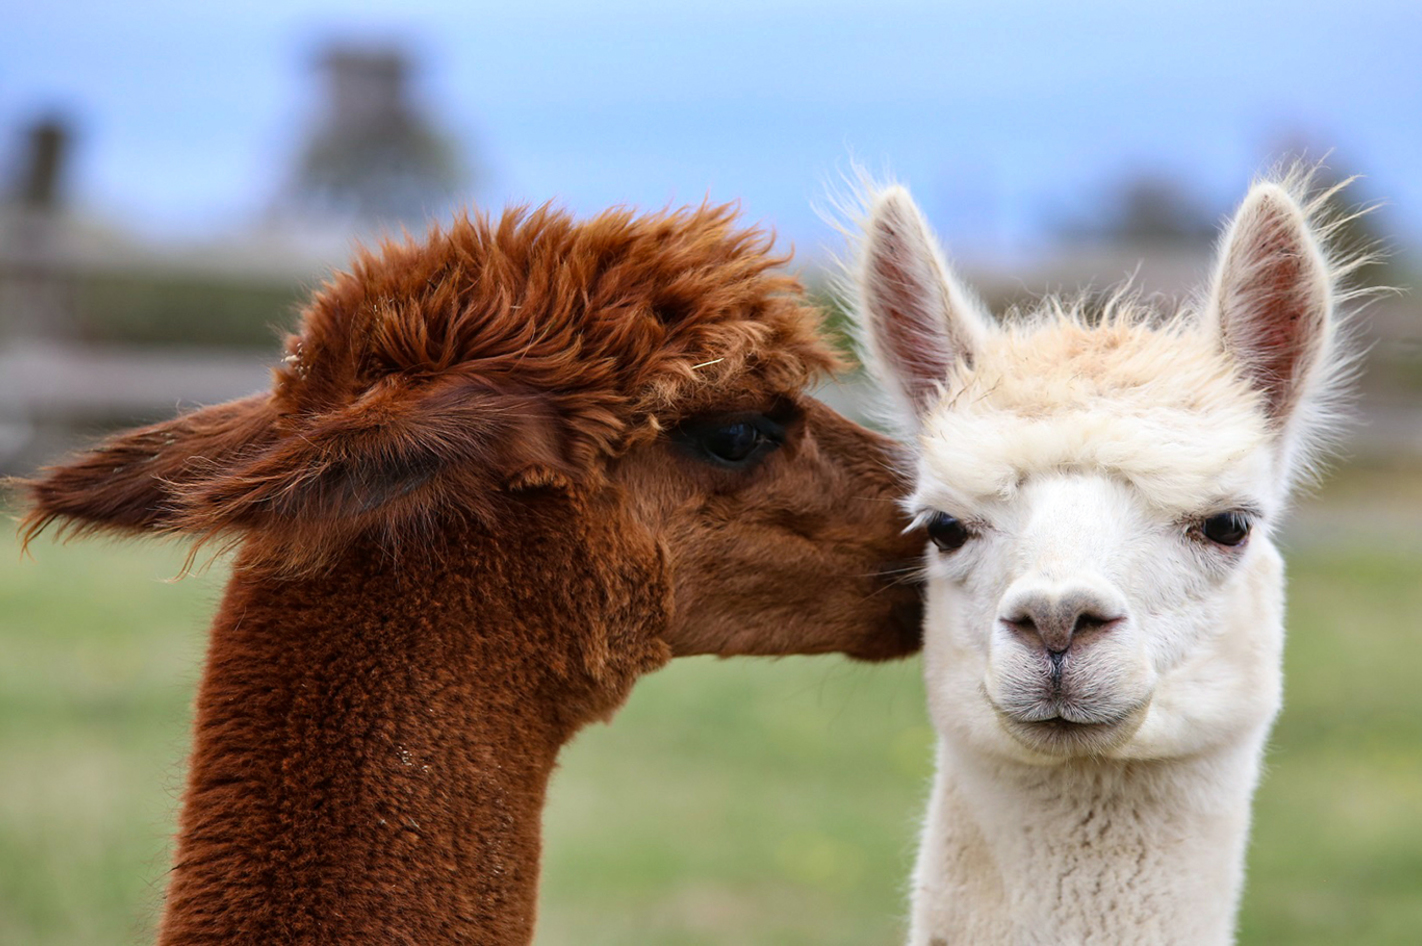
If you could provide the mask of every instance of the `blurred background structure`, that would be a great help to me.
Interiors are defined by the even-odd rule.
[[[712,10],[635,0],[586,5],[564,0],[480,8],[439,0],[380,5],[332,0],[263,0],[204,9],[165,0],[116,5],[84,1],[11,9],[0,37],[0,473],[20,473],[105,430],[259,390],[304,297],[362,241],[424,229],[457,211],[554,200],[585,214],[610,206],[740,200],[747,219],[773,227],[809,286],[824,297],[839,237],[816,213],[856,163],[909,183],[965,274],[998,309],[1048,290],[1102,290],[1132,275],[1142,291],[1180,299],[1204,279],[1217,226],[1255,174],[1290,156],[1325,161],[1324,179],[1364,173],[1342,199],[1381,206],[1350,225],[1346,241],[1388,253],[1363,278],[1404,291],[1379,295],[1356,326],[1367,351],[1357,425],[1337,475],[1303,506],[1286,536],[1295,570],[1288,704],[1262,794],[1242,942],[1413,943],[1422,924],[1422,699],[1414,684],[1422,623],[1422,163],[1422,5],[1406,0],[1364,0],[1309,9],[1273,0],[1204,0],[1185,6],[1007,0],[970,9],[927,1],[729,0]],[[542,943],[893,943],[930,757],[916,665],[868,669],[821,660],[772,665],[685,663],[646,681],[615,727],[580,740],[553,789]],[[74,944],[144,938],[161,885],[188,695],[215,573],[172,589],[149,580],[177,569],[164,551],[61,549],[45,542],[33,561],[0,563],[0,942]],[[862,408],[863,384],[851,377],[823,393],[850,413]]]
[[[278,197],[272,212],[280,218],[325,223],[346,233],[382,226],[393,227],[447,217],[461,181],[455,145],[444,138],[410,98],[411,57],[399,47],[363,47],[335,44],[325,50],[318,61],[326,97],[323,111],[303,146],[289,189]]]

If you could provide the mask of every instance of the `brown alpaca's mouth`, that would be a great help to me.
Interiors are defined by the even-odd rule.
[[[893,590],[900,598],[891,608],[887,624],[881,632],[877,632],[861,648],[847,652],[851,658],[868,661],[878,661],[902,658],[916,653],[921,649],[924,605],[921,590],[917,585]]]

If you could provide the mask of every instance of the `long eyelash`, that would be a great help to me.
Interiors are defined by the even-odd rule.
[[[904,528],[903,533],[907,533],[926,526],[932,517],[946,511],[941,509],[927,508],[912,513],[909,524]],[[988,530],[988,522],[977,517],[947,513],[957,519],[973,533],[979,535]]]
[[[1194,526],[1215,515],[1227,512],[1238,514],[1243,517],[1253,526],[1257,526],[1265,521],[1263,510],[1257,506],[1249,503],[1239,504],[1234,504],[1227,502],[1222,502],[1197,513],[1193,513],[1183,517],[1179,521],[1186,526]]]
[[[903,533],[906,534],[921,528],[925,527],[930,519],[940,511],[933,509],[925,509],[913,514],[908,525],[903,529]]]

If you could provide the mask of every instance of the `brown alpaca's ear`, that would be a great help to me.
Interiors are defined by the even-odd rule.
[[[105,529],[131,533],[172,530],[183,514],[182,496],[194,483],[219,469],[272,443],[276,437],[276,416],[266,393],[190,412],[168,421],[114,435],[99,446],[69,462],[45,468],[34,478],[17,482],[29,497],[31,507],[21,527],[27,542],[59,519],[66,528],[80,533]]]
[[[48,469],[26,484],[34,504],[23,528],[28,540],[58,519],[78,530],[155,531],[193,535],[201,540],[249,536],[260,540],[253,550],[260,559],[301,569],[319,564],[361,534],[374,533],[391,544],[433,527],[447,514],[492,516],[498,493],[504,486],[551,485],[573,479],[572,465],[563,457],[555,416],[539,396],[494,392],[459,377],[418,384],[393,376],[381,381],[352,403],[320,414],[279,414],[268,394],[204,409],[159,425],[121,434],[73,462]]]
[[[496,493],[505,485],[554,483],[572,478],[570,464],[563,458],[556,420],[541,396],[492,391],[466,379],[452,378],[418,385],[394,375],[379,382],[351,404],[329,412],[288,418],[289,431],[262,451],[199,482],[183,496],[182,528],[201,535],[260,530],[297,559],[319,558],[361,533],[373,530],[395,541],[409,526],[429,526],[448,513],[490,516]]]

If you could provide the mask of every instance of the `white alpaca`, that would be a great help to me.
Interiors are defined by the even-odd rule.
[[[1340,267],[1329,265],[1315,220],[1324,197],[1304,202],[1305,174],[1254,185],[1227,231],[1212,285],[1199,305],[1164,319],[1123,294],[1097,320],[1055,299],[1000,326],[954,281],[908,192],[895,186],[873,195],[854,274],[865,346],[917,446],[916,489],[907,503],[930,534],[925,669],[931,715],[938,733],[938,770],[913,883],[911,944],[1223,944],[1233,940],[1250,814],[1263,746],[1280,701],[1284,569],[1270,538],[1293,484],[1328,433],[1331,399],[1346,365],[1337,337]]]

